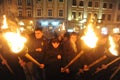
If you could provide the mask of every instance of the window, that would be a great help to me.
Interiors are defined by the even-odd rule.
[[[22,0],[18,0],[18,5],[21,6],[22,4]]]
[[[95,2],[95,7],[98,8],[99,6],[99,2]]]
[[[120,9],[120,4],[119,2],[118,9],[119,11]]]
[[[79,12],[79,18],[81,21],[83,17],[82,12]]]
[[[92,1],[89,1],[88,3],[88,7],[92,7]]]
[[[42,0],[36,0],[36,3],[40,2]]]
[[[59,16],[62,17],[63,17],[63,10],[59,10]]]
[[[52,0],[47,0],[50,2],[52,2]]]
[[[102,14],[102,20],[105,20],[105,14]]]
[[[72,19],[76,19],[76,12],[72,12]]]
[[[48,11],[48,16],[52,16],[52,10],[50,8]]]
[[[32,17],[31,11],[27,11],[27,13],[28,17]]]
[[[37,9],[37,16],[41,16],[41,9]]]
[[[109,5],[109,9],[112,9],[113,8],[113,4],[111,2]]]
[[[8,0],[8,4],[12,4],[12,0]]]
[[[18,16],[21,17],[22,17],[22,11],[18,11]]]
[[[27,0],[27,6],[31,6],[32,5],[32,1],[31,0]]]
[[[111,15],[109,13],[107,19],[109,21],[111,21]]]
[[[64,0],[59,0],[59,2],[64,2]]]
[[[75,6],[76,6],[76,0],[72,0],[72,5]]]
[[[79,4],[79,6],[84,6],[84,2],[82,1],[80,1]]]
[[[107,3],[103,3],[103,8],[107,8]]]
[[[117,21],[120,21],[120,15],[117,16]]]

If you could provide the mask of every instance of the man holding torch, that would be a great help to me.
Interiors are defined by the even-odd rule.
[[[28,40],[27,44],[26,44],[28,49],[28,53],[36,60],[40,63],[40,66],[38,66],[34,65],[34,63],[30,61],[26,60],[24,59],[26,58],[22,59],[21,64],[21,65],[25,63],[26,64],[22,66],[25,67],[26,65],[25,72],[26,73],[28,73],[25,75],[30,77],[27,77],[33,80],[42,80],[46,77],[45,76],[43,69],[44,71],[44,65],[43,61],[44,55],[44,51],[47,44],[47,41],[43,36],[42,28],[36,28],[34,32],[35,33],[33,33],[28,36]]]
[[[78,34],[74,32],[73,31],[70,35],[69,39],[63,43],[63,57],[62,62],[63,66],[64,66],[70,62],[77,54],[79,51],[78,45],[80,44],[77,44],[78,38]],[[67,74],[62,75],[64,76],[64,80],[66,80],[69,78],[69,80],[74,80],[75,78],[75,74],[78,70],[76,69],[78,69],[77,62],[75,62],[75,63],[65,69],[63,68],[61,68],[61,71],[67,73]],[[66,76],[66,79],[65,78]]]
[[[1,61],[2,59],[2,64],[4,64],[8,70],[10,72],[6,73],[5,77],[7,78],[8,77],[7,74],[10,73],[10,75],[9,80],[22,80],[20,79],[25,80],[25,75],[23,70],[20,66],[18,58],[18,55],[15,54],[11,51],[7,42],[5,39],[6,38],[3,38],[5,36],[3,36],[1,41],[3,42],[1,42],[2,44],[1,54],[2,53],[0,56]],[[4,34],[3,32],[2,34]]]

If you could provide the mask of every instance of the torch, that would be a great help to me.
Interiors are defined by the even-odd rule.
[[[5,64],[9,71],[13,74],[14,72],[13,71],[7,62],[5,62]],[[0,56],[1,60],[4,61],[5,61],[5,59],[1,54]]]
[[[106,69],[106,68],[114,63],[119,60],[120,60],[120,57],[117,58],[110,62],[105,65],[101,68],[96,71],[95,70],[95,74],[101,71],[102,70]]]
[[[107,56],[105,55],[101,57],[90,64],[88,65],[88,69],[82,69],[82,71],[86,71],[93,66],[107,58]],[[83,72],[80,71],[76,73],[78,74],[76,75],[78,75]]]
[[[8,45],[13,53],[18,54],[22,51],[25,50],[26,51],[25,54],[26,59],[27,58],[40,67],[42,67],[40,63],[34,59],[30,54],[29,56],[28,50],[25,46],[25,41],[26,43],[27,39],[21,35],[20,34],[19,32],[7,32],[3,34],[3,36],[7,42],[8,44]]]
[[[109,37],[109,42],[110,46],[108,50],[108,53],[110,53],[114,55],[114,56],[118,56],[118,51],[116,50],[118,47],[116,43],[115,45],[115,41],[114,37],[110,36]],[[109,66],[116,62],[116,61],[120,60],[120,57],[117,57],[117,58],[105,65],[101,68],[95,71],[95,73],[97,73],[102,70],[105,69]]]
[[[31,56],[29,55],[28,50],[25,46],[25,44],[27,41],[27,39],[21,35],[19,30],[18,30],[17,26],[13,26],[11,27],[15,27],[17,28],[13,31],[9,30],[8,27],[6,17],[7,16],[3,15],[3,20],[4,18],[3,22],[3,26],[1,28],[3,32],[2,36],[7,43],[11,51],[16,54],[20,54],[21,52],[26,51],[25,56],[27,58],[40,67],[42,68],[45,66],[42,65]],[[12,72],[12,71],[8,64],[6,64],[6,65],[11,72]],[[4,59],[1,55],[1,59],[4,60]],[[18,58],[19,60],[19,57]]]
[[[84,42],[87,46],[87,47],[91,48],[95,48],[96,46],[96,42],[97,44],[98,39],[94,31],[92,21],[91,22],[92,18],[91,16],[89,22],[88,20],[89,23],[85,31],[83,37],[82,35],[81,40],[85,41]],[[78,54],[78,55],[73,58],[65,67],[63,67],[62,71],[63,73],[66,69],[67,68],[70,66],[72,65],[70,64],[73,64],[84,52],[83,48]]]
[[[115,75],[117,74],[120,69],[120,64],[110,77],[110,80],[112,80]]]

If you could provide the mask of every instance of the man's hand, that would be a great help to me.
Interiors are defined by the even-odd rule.
[[[19,63],[21,67],[24,67],[26,64],[26,62],[22,60],[19,60]]]
[[[3,59],[5,60],[2,60],[2,64],[4,65],[7,64],[7,60]]]
[[[36,51],[41,52],[43,50],[41,48],[37,48]]]
[[[44,64],[40,64],[40,68],[44,69],[45,65]]]
[[[61,72],[63,72],[70,73],[69,67],[68,69],[67,67],[64,71],[64,68],[61,68]]]

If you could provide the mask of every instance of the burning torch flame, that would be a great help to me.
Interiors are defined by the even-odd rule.
[[[28,40],[26,38],[22,36],[18,33],[14,32],[5,32],[7,33],[3,33],[5,34],[3,35],[7,42],[10,48],[14,53],[18,53],[19,52],[24,48],[24,43]]]
[[[85,43],[88,47],[92,48],[96,47],[96,42],[97,44],[98,39],[95,34],[92,27],[92,23],[88,25],[87,30],[84,37],[83,35],[81,38]]]
[[[115,50],[116,46],[112,37],[110,36],[109,35],[110,46],[109,50],[113,55],[118,56],[118,53],[116,49]]]
[[[4,29],[7,29],[8,27],[9,26],[5,23],[7,23],[6,19],[6,15],[3,15],[3,26],[0,28]]]
[[[27,41],[27,39],[20,34],[20,30],[19,32],[17,28],[17,31],[12,32],[11,30],[11,32],[9,31],[3,33],[3,39],[4,37],[6,41],[12,52],[17,54],[24,49],[25,45],[25,44]],[[42,65],[31,56],[28,54],[28,50],[27,53],[25,55],[27,58],[36,64],[41,68],[44,68],[44,65]],[[3,26],[5,26],[7,24],[6,21]],[[19,60],[20,60],[20,59],[18,56]],[[5,21],[5,19],[3,20]]]

